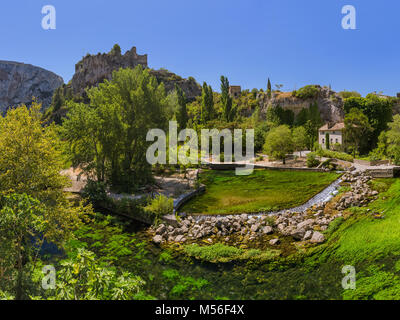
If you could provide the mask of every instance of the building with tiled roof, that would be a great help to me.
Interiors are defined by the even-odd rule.
[[[324,148],[326,148],[327,143],[326,139],[328,138],[329,140],[329,144],[332,148],[335,144],[339,144],[342,145],[343,143],[343,131],[345,127],[344,123],[342,121],[341,123],[337,123],[332,125],[327,123],[319,129],[318,137],[318,141],[320,145]]]

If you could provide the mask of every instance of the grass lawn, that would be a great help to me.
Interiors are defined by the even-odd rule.
[[[219,214],[252,213],[263,211],[272,211],[294,207],[303,204],[339,177],[338,173],[329,173],[298,171],[286,171],[264,170],[255,170],[251,175],[245,176],[239,176],[235,175],[235,171],[204,171],[200,177],[201,183],[206,184],[206,193],[195,198],[182,207],[180,211],[192,214]]]

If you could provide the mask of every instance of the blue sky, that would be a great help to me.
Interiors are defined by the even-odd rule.
[[[156,68],[164,67],[184,77],[193,76],[201,83],[206,81],[219,91],[219,75],[227,75],[231,84],[240,85],[244,88],[265,88],[269,76],[273,85],[282,83],[287,91],[309,84],[331,85],[334,90],[356,90],[364,94],[374,91],[381,91],[393,95],[400,91],[400,43],[399,39],[400,21],[400,0],[349,0],[345,1],[337,0],[201,0],[148,0],[144,1],[124,0],[79,0],[12,0],[5,0],[0,2],[0,60],[10,60],[33,64],[50,70],[62,76],[67,83],[74,73],[75,64],[88,53],[108,52],[116,42],[121,45],[123,52],[136,45],[139,54],[148,53],[149,67]],[[41,7],[49,4],[54,5],[57,11],[57,29],[44,31],[41,26]],[[348,4],[355,6],[357,13],[357,30],[345,30],[341,28],[342,7]]]

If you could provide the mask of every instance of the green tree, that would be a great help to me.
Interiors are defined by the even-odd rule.
[[[112,55],[115,55],[120,56],[121,54],[121,49],[119,45],[117,44],[115,44],[112,49],[111,52]]]
[[[133,69],[121,69],[113,73],[112,80],[101,83],[98,87],[88,90],[90,105],[81,104],[70,102],[68,117],[64,120],[61,132],[64,139],[69,142],[69,153],[74,167],[81,167],[87,175],[92,176],[99,181],[105,182],[116,190],[129,192],[146,183],[151,182],[151,166],[146,159],[146,151],[150,143],[145,140],[148,130],[155,128],[165,129],[167,125],[166,112],[169,108],[163,84],[158,85],[157,80],[146,70],[140,65]]]
[[[293,146],[295,151],[299,151],[301,157],[301,151],[303,151],[306,147],[307,149],[307,133],[305,128],[303,127],[297,127],[293,129],[292,138],[293,136]]]
[[[0,195],[9,195],[15,193],[26,194],[39,201],[45,207],[44,211],[45,219],[50,222],[49,226],[44,235],[48,239],[61,242],[71,234],[73,226],[78,226],[83,208],[79,206],[74,207],[72,203],[66,197],[64,189],[70,185],[68,178],[60,174],[64,164],[62,153],[62,145],[57,135],[54,125],[43,127],[41,121],[40,105],[33,103],[30,109],[23,105],[15,109],[9,109],[6,115],[0,118]]]
[[[367,151],[373,148],[377,145],[379,135],[383,131],[387,129],[387,125],[392,119],[392,114],[393,100],[391,99],[381,98],[374,94],[368,94],[365,98],[359,97],[351,97],[345,100],[344,105],[344,109],[347,114],[354,108],[361,110],[363,114],[367,117],[369,123],[372,128],[368,134],[366,146],[368,146]]]
[[[390,157],[394,159],[394,163],[399,166],[400,162],[400,115],[395,115],[393,118],[393,122],[389,123],[389,129],[386,133],[386,135],[382,138],[382,142],[386,144],[387,148],[387,152]],[[385,143],[383,140],[386,140]]]
[[[275,128],[271,129],[269,133],[267,134],[266,141],[264,145],[264,150],[267,155],[272,157],[283,161],[283,164],[285,164],[286,156],[289,153],[293,152],[294,149],[292,135],[289,127],[285,125],[282,125]]]
[[[326,149],[329,150],[330,150],[330,136],[328,132],[325,134],[325,141]]]
[[[235,116],[235,109],[233,105],[233,101],[231,96],[229,94],[229,82],[227,78],[223,76],[221,76],[221,101],[223,113],[223,118],[226,122],[230,122],[234,120]]]
[[[365,147],[368,142],[367,138],[369,133],[373,130],[369,123],[367,116],[366,117],[360,109],[354,108],[345,116],[344,124],[345,122],[345,127],[344,134],[346,145],[351,148],[354,158],[357,152],[362,153],[363,150],[365,150]]]
[[[267,97],[270,98],[271,98],[272,94],[272,88],[271,83],[269,78],[268,77],[267,90]]]
[[[205,82],[204,82],[202,87],[201,108],[201,115],[202,123],[204,124],[209,121],[213,119],[214,119],[214,100],[212,88]]]
[[[30,266],[36,262],[43,240],[40,235],[49,228],[48,221],[45,220],[44,209],[40,202],[25,194],[11,194],[0,199],[0,267],[3,271],[3,281],[0,279],[0,285],[5,286],[10,290],[12,287],[16,300],[27,298],[24,283],[30,279]],[[3,283],[5,278],[10,280]]]
[[[181,130],[186,128],[186,125],[188,121],[188,117],[185,94],[181,88],[175,84],[175,88],[177,95],[177,102],[178,106],[177,107],[176,118],[178,125],[178,129]]]

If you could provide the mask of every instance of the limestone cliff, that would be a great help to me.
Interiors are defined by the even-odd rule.
[[[45,109],[50,105],[54,90],[61,86],[64,82],[61,77],[51,72],[41,68],[27,64],[8,61],[0,61],[0,113],[4,112],[10,107],[22,104],[30,105],[34,96],[38,102],[42,103],[42,108]]]
[[[296,116],[302,109],[307,108],[313,103],[317,103],[321,116],[321,118],[324,123],[328,122],[333,123],[342,122],[344,118],[343,100],[341,96],[327,87],[322,87],[318,85],[314,86],[318,88],[318,92],[314,98],[302,99],[295,96],[290,92],[273,92],[270,99],[264,93],[260,98],[261,110],[265,113],[268,108],[280,106],[284,109],[288,109],[293,111]]]
[[[77,95],[85,97],[85,88],[96,86],[106,79],[110,80],[112,76],[112,72],[121,68],[133,68],[140,64],[145,68],[148,68],[147,55],[138,55],[134,46],[133,48],[122,55],[119,50],[101,54],[93,55],[88,55],[75,65],[75,73],[71,81],[71,85],[74,95]],[[184,79],[177,75],[164,69],[159,70],[150,70],[151,74],[155,76],[159,82],[163,82],[167,92],[172,91],[176,84],[181,87],[190,101],[201,94],[201,88],[193,78]]]
[[[123,55],[119,52],[113,52],[94,55],[89,54],[75,65],[75,73],[71,81],[72,90],[75,95],[84,95],[86,88],[96,86],[106,79],[111,80],[112,72],[121,68],[133,68],[140,64],[147,69],[147,55],[138,55],[134,46],[132,49],[128,51]]]

